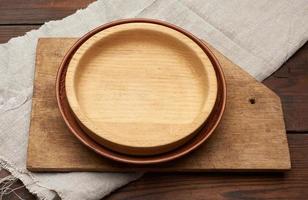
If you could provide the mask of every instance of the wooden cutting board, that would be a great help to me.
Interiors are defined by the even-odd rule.
[[[213,48],[212,49],[220,62],[225,73],[227,85],[227,101],[226,110],[221,123],[208,141],[195,151],[184,157],[174,161],[158,165],[142,166],[133,166],[111,161],[100,156],[83,146],[67,129],[58,110],[55,97],[55,79],[58,67],[65,53],[77,39],[71,38],[43,38],[38,41],[36,63],[35,82],[28,150],[27,167],[30,171],[98,171],[107,172],[146,171],[282,171],[291,169],[289,152],[281,104],[279,97],[261,83],[242,70]]]

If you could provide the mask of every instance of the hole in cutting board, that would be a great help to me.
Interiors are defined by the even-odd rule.
[[[256,103],[256,99],[254,98],[250,98],[249,100],[250,104],[255,104]]]

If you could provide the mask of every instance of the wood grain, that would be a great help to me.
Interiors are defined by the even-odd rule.
[[[17,26],[13,25],[15,26],[0,26],[0,44],[3,43],[7,43],[10,38],[24,35],[27,32],[34,29],[36,29],[40,26]]]
[[[193,171],[224,170],[229,171],[250,170],[285,170],[290,168],[289,155],[280,102],[279,98],[271,91],[232,63],[220,54],[215,52],[225,72],[228,89],[227,104],[225,113],[220,126],[206,144],[201,146],[198,150],[187,156],[174,162],[164,164],[158,167],[139,167],[125,166],[105,159],[98,156],[79,143],[67,129],[59,114],[54,95],[49,91],[54,91],[55,74],[65,52],[73,43],[75,39],[40,39],[37,51],[37,63],[34,94],[28,153],[28,160],[27,165],[29,169],[39,171],[137,171],[151,170],[168,171]]]
[[[300,50],[285,63],[281,69],[280,69],[267,79],[263,83],[274,91],[281,97],[283,106],[284,114],[286,125],[287,131],[300,132],[308,132],[308,69],[308,43],[306,43]]]
[[[197,199],[234,200],[255,200],[259,199],[266,200],[280,199],[291,200],[306,200],[308,195],[308,159],[305,158],[308,151],[308,134],[290,134],[288,137],[290,147],[292,162],[292,170],[285,173],[179,173],[175,174],[165,173],[149,173],[145,175],[140,179],[111,194],[106,200],[122,200],[126,199],[141,200],[169,199],[178,200]]]
[[[69,0],[46,0],[42,1],[34,0],[26,0],[28,1],[20,0],[0,0],[0,25],[15,24],[36,24],[38,25],[51,20],[55,20],[60,19],[74,13],[77,9],[84,8],[89,4],[95,0],[74,0],[73,2]]]
[[[135,155],[151,155],[166,152],[176,148],[184,143],[194,136],[209,116],[217,99],[217,80],[212,63],[201,47],[189,37],[174,29],[152,22],[127,22],[123,24],[116,24],[93,35],[80,46],[72,57],[68,65],[65,82],[66,93],[70,108],[85,131],[96,141],[120,153]]]

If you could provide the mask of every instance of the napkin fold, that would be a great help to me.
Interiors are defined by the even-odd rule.
[[[92,200],[101,198],[117,188],[140,177],[140,173],[105,173],[83,172],[61,173],[32,173],[26,170],[26,159],[32,95],[35,64],[35,51],[38,37],[79,37],[98,26],[116,19],[140,17],[160,19],[178,25],[205,40],[227,57],[259,80],[263,80],[273,72],[308,40],[308,0],[291,1],[287,0],[269,0],[247,1],[234,0],[230,1],[217,0],[199,1],[187,0],[171,1],[155,0],[137,0],[133,1],[123,0],[101,0],[91,4],[85,9],[77,11],[76,13],[61,20],[47,22],[37,30],[33,30],[20,37],[11,39],[8,43],[0,45],[0,166],[10,171],[14,177],[19,178],[31,192],[35,194],[41,199],[53,199],[57,193],[62,199],[69,200],[87,199]],[[1,179],[0,183],[8,180]]]

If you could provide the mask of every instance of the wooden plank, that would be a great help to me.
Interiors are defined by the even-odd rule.
[[[20,180],[17,179],[12,181],[13,182],[6,181],[2,182],[2,179],[6,177],[7,179],[10,174],[9,172],[3,169],[0,169],[0,179],[1,181],[0,186],[1,190],[4,185],[9,186],[7,185],[12,184],[6,191],[6,193],[2,193],[1,194],[0,199],[3,200],[20,200],[21,198],[18,197],[22,197],[22,199],[28,200],[33,200],[38,199],[28,191]],[[13,190],[15,191],[13,192],[9,192]],[[3,191],[2,189],[1,192]],[[3,194],[3,196],[1,195]]]
[[[290,199],[301,199],[305,200],[308,195],[308,160],[306,157],[308,150],[308,133],[303,134],[288,134],[288,138],[290,149],[292,164],[292,170],[285,173],[167,173],[149,173],[145,175],[140,179],[116,191],[106,198],[108,200],[120,200],[128,199],[137,200],[166,199],[182,200],[191,199],[226,199],[230,200],[245,199]],[[26,189],[23,188],[18,190],[18,194],[25,199],[35,199],[35,197],[30,195]],[[8,175],[8,173],[4,169],[0,173],[0,178]],[[14,184],[12,187],[20,186],[20,184]],[[3,197],[10,199],[12,195]]]
[[[283,105],[284,114],[286,125],[286,129],[289,131],[299,132],[308,131],[308,42],[303,47],[284,64],[283,67],[263,82],[266,85],[279,95],[282,101]]]
[[[14,37],[21,36],[25,34],[27,32],[33,29],[36,29],[40,27],[38,26],[34,26],[30,25],[26,26],[17,26],[13,25],[15,26],[0,26],[0,44],[3,43],[5,43],[10,39]]]
[[[20,0],[0,0],[0,24],[42,24],[47,21],[60,19],[73,13],[78,9],[88,7],[86,6],[95,0],[76,0],[72,1],[68,0],[56,0],[58,1],[50,0],[41,1],[35,0],[26,0],[28,1]]]
[[[306,200],[308,196],[308,161],[307,157],[308,147],[308,134],[289,134],[288,139],[290,147],[292,162],[292,170],[285,173],[179,173],[175,174],[159,173],[151,173],[147,174],[137,181],[130,184],[111,194],[106,200],[122,200],[126,199],[141,200],[164,199],[182,200],[191,199],[212,199],[221,200],[256,199],[268,200],[272,199],[301,200]]]
[[[190,155],[178,160],[160,165],[159,168],[154,166],[134,167],[113,162],[98,156],[81,144],[67,129],[59,113],[54,95],[49,91],[54,91],[55,74],[64,54],[76,39],[70,39],[53,38],[49,39],[41,39],[38,44],[37,53],[37,62],[30,133],[27,165],[29,169],[37,171],[139,171],[143,170],[160,171],[204,171],[215,170],[236,171],[276,170],[285,170],[290,168],[289,155],[280,102],[279,98],[271,91],[217,52],[215,52],[223,67],[226,77],[228,89],[226,110],[221,123],[208,141]],[[254,99],[254,104],[249,100]]]

